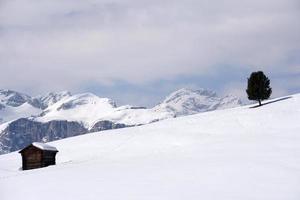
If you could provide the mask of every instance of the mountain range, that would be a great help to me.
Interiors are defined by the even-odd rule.
[[[236,97],[232,96],[219,97],[215,92],[205,89],[193,90],[184,88],[170,94],[163,101],[152,108],[140,107],[129,105],[117,106],[116,102],[108,98],[103,98],[91,93],[85,93],[72,95],[69,91],[57,92],[52,92],[42,95],[34,97],[18,92],[10,90],[0,90],[0,154],[6,153],[20,149],[33,142],[47,142],[64,138],[102,130],[121,128],[132,126],[137,126],[175,117],[194,114],[202,112],[235,107],[242,105],[241,100]]]

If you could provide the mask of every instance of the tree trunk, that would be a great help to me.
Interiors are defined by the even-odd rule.
[[[261,100],[259,98],[258,103],[259,101],[259,106],[263,105],[261,104]]]

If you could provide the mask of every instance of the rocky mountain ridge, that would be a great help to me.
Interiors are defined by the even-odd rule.
[[[17,150],[24,147],[32,142],[47,142],[64,138],[97,131],[135,126],[151,123],[169,118],[209,111],[234,107],[241,105],[241,101],[237,98],[232,96],[218,97],[216,93],[212,91],[203,89],[197,90],[192,90],[184,88],[172,93],[159,104],[152,108],[138,107],[127,105],[118,107],[113,100],[106,98],[101,98],[91,93],[86,93],[74,95],[66,91],[55,93],[49,93],[43,96],[31,97],[28,95],[9,90],[0,90],[0,117],[3,121],[0,121],[0,153],[6,153]]]

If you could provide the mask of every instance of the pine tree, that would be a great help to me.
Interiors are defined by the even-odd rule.
[[[259,106],[261,106],[261,101],[269,98],[272,92],[272,88],[270,86],[270,81],[266,75],[261,71],[256,71],[258,72],[252,72],[250,76],[250,78],[248,78],[248,85],[246,90],[248,97],[249,100],[255,100],[259,102]]]

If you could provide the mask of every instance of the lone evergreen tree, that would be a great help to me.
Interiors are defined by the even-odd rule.
[[[250,78],[248,78],[248,85],[246,90],[248,97],[249,100],[255,100],[259,102],[259,106],[261,106],[261,101],[269,98],[272,92],[272,88],[270,86],[270,81],[266,75],[261,71],[256,71],[258,72],[252,72],[250,76]]]

